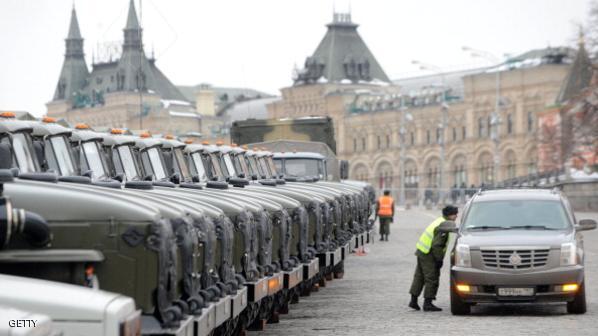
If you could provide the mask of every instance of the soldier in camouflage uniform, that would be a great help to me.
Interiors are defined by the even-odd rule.
[[[410,291],[411,297],[410,307],[416,310],[420,310],[417,300],[423,289],[424,292],[424,300],[423,311],[441,311],[442,309],[433,305],[432,301],[435,300],[439,285],[440,271],[443,265],[443,261],[447,247],[449,232],[455,228],[455,223],[458,213],[458,208],[449,204],[442,211],[442,216],[433,221],[425,230],[420,237],[416,247],[417,264],[413,280]]]

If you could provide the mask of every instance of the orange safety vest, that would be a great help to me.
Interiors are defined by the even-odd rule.
[[[378,201],[379,205],[378,216],[382,216],[389,217],[393,215],[393,211],[392,206],[394,201],[392,197],[388,196],[381,196]]]

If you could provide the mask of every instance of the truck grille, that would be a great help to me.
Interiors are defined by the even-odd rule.
[[[550,250],[549,249],[521,250],[506,250],[486,249],[482,249],[481,252],[484,265],[489,268],[506,269],[531,269],[546,266]]]

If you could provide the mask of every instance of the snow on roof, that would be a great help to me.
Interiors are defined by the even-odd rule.
[[[169,115],[173,117],[181,117],[194,118],[201,119],[201,116],[198,114],[191,112],[170,111],[169,111]]]
[[[166,108],[170,107],[170,105],[188,106],[192,106],[191,105],[189,102],[180,100],[163,100],[165,99],[161,100],[162,105]]]

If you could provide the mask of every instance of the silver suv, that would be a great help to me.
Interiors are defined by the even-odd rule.
[[[451,312],[455,315],[469,314],[472,305],[482,303],[561,302],[566,302],[568,313],[581,314],[586,312],[583,238],[579,231],[596,229],[597,223],[591,219],[577,220],[567,199],[557,190],[529,189],[503,189],[482,191],[474,195],[464,208],[461,223],[457,231],[458,235],[451,255]]]

